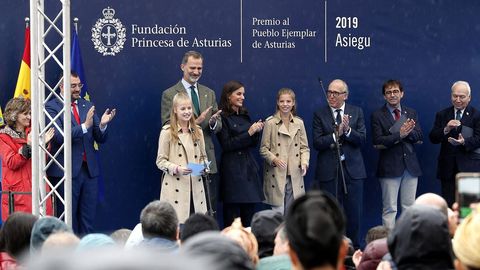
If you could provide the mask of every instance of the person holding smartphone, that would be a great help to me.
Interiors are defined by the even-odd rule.
[[[253,123],[244,105],[245,95],[245,89],[243,84],[233,80],[226,83],[223,88],[220,103],[222,125],[222,129],[217,135],[220,144],[222,148],[220,167],[221,185],[221,193],[223,197],[223,209],[224,225],[228,227],[236,217],[240,217],[242,222],[246,227],[250,226],[251,220],[253,216],[255,208],[255,204],[263,201],[264,197],[259,174],[259,168],[251,151],[257,146],[260,139],[260,133],[265,125],[261,119]]]

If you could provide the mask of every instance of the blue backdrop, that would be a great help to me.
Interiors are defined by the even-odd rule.
[[[307,130],[310,136],[313,111],[326,104],[319,87],[318,78],[322,78],[326,87],[331,79],[340,78],[347,82],[350,89],[349,102],[362,107],[366,116],[367,142],[363,149],[369,178],[365,181],[364,230],[381,222],[381,195],[378,182],[374,176],[378,153],[372,148],[369,115],[384,103],[381,91],[381,84],[390,77],[404,82],[405,94],[403,103],[418,110],[421,126],[426,137],[432,126],[435,112],[450,105],[450,87],[455,80],[469,80],[473,90],[472,105],[478,105],[476,90],[479,85],[479,66],[480,2],[473,0],[456,1],[452,0],[383,0],[339,0],[335,1],[301,0],[294,1],[282,0],[219,0],[105,1],[84,0],[72,2],[71,15],[80,19],[78,33],[91,97],[100,113],[107,108],[117,108],[117,117],[109,127],[111,133],[108,143],[101,148],[106,190],[104,202],[100,205],[96,225],[99,230],[108,231],[123,227],[131,227],[138,222],[140,211],[146,203],[160,196],[160,173],[155,164],[160,125],[160,103],[162,91],[181,79],[180,61],[184,51],[192,49],[200,51],[205,57],[202,83],[215,89],[218,101],[223,83],[232,79],[241,80],[246,86],[246,105],[254,119],[264,119],[274,112],[276,91],[283,86],[293,88],[297,95],[298,113],[305,121]],[[23,50],[24,17],[28,16],[28,0],[3,0],[2,5],[0,27],[0,103],[3,107],[13,94]],[[125,28],[126,37],[122,48],[113,56],[104,56],[95,49],[92,40],[92,28],[99,19],[104,18],[102,10],[109,6],[116,11],[114,16]],[[439,184],[435,178],[437,147],[426,141],[417,149],[424,175],[419,179],[418,194],[430,191],[439,192]],[[312,148],[311,167],[307,179],[310,183],[313,175],[316,153]],[[58,70],[52,67],[46,76],[51,79],[55,77]],[[118,34],[111,42],[119,41],[118,29],[111,23],[111,31]],[[164,34],[145,34],[145,31],[159,31]],[[58,10],[49,0],[47,8]],[[58,37],[52,32],[47,39],[54,40]],[[107,29],[105,24],[98,30],[105,34]],[[107,37],[98,40],[107,45]],[[355,42],[367,46],[362,49]]]

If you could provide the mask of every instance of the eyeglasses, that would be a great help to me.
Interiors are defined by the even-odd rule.
[[[344,94],[347,92],[337,92],[328,90],[327,92],[327,96],[339,97],[339,96]]]
[[[395,90],[388,90],[384,92],[384,95],[388,96],[389,95],[398,95],[401,91],[397,89],[393,89]]]
[[[71,84],[71,89],[75,89],[77,87],[81,89],[82,87],[83,89],[84,84],[80,83],[76,84]]]
[[[469,96],[464,95],[460,95],[452,94],[452,98],[454,99],[458,99],[457,98],[461,100],[463,100],[467,98]]]

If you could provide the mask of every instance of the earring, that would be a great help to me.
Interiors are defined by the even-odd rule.
[[[10,120],[15,122],[16,120],[16,116],[12,115],[10,119],[12,119]]]

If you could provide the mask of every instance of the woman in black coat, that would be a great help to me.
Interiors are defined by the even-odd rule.
[[[224,226],[229,226],[235,217],[240,217],[245,227],[249,226],[254,212],[255,204],[264,200],[261,180],[259,173],[259,167],[251,151],[256,147],[260,139],[260,132],[263,128],[264,124],[261,120],[253,123],[243,105],[245,90],[243,84],[237,81],[229,81],[224,85],[219,106],[222,111],[222,129],[217,135],[222,148],[220,168],[221,184],[221,192],[224,204],[223,208]]]

